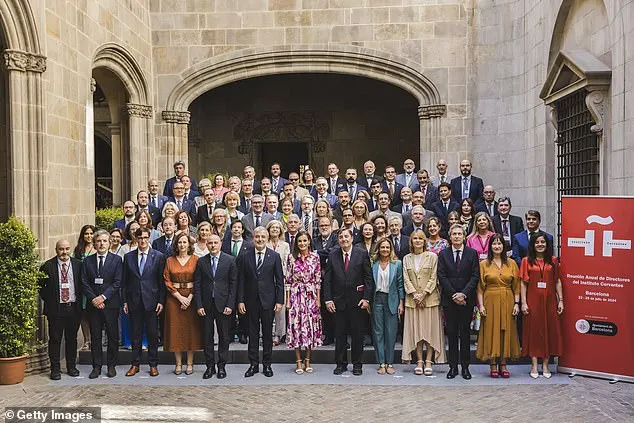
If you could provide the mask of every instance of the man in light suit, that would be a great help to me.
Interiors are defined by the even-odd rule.
[[[417,191],[419,187],[418,181],[416,175],[414,172],[415,168],[415,164],[413,160],[408,158],[404,162],[403,166],[404,172],[397,175],[395,181],[406,187],[409,187],[413,191]]]
[[[77,345],[77,333],[81,320],[82,279],[81,274],[82,262],[70,256],[71,248],[70,243],[66,240],[58,240],[55,246],[56,256],[48,260],[41,266],[40,270],[44,275],[39,281],[39,293],[44,303],[43,314],[47,316],[49,327],[49,334],[48,351],[50,362],[50,378],[54,380],[61,380],[60,350],[63,336],[65,340],[66,369],[69,376],[75,377],[80,374],[76,367]]]
[[[335,355],[336,367],[333,373],[339,375],[347,371],[347,336],[350,331],[351,337],[351,358],[353,365],[353,375],[358,376],[362,375],[363,335],[364,321],[370,306],[370,300],[374,293],[374,282],[367,252],[359,246],[353,246],[353,233],[349,230],[343,229],[338,232],[339,247],[332,250],[328,257],[326,271],[324,277],[324,298],[327,310],[335,315]]]
[[[202,379],[209,379],[215,372],[214,331],[214,322],[218,329],[218,380],[226,377],[226,366],[229,349],[231,319],[235,306],[237,291],[237,271],[236,258],[221,251],[221,240],[218,235],[212,234],[208,242],[209,253],[198,260],[194,275],[194,296],[198,315],[203,318],[205,343],[204,351],[206,364],[206,369]]]
[[[346,180],[340,177],[339,176],[339,169],[335,163],[330,163],[327,167],[327,171],[328,175],[327,179],[328,185],[328,191],[330,194],[337,195],[341,190],[345,190]]]
[[[389,165],[385,167],[385,180],[382,184],[383,191],[388,193],[391,201],[391,206],[394,206],[400,204],[400,193],[403,185],[396,181],[396,171],[393,165]]]
[[[150,204],[155,207],[162,211],[164,203],[168,201],[169,197],[159,193],[159,184],[158,180],[153,178],[148,181],[148,191],[150,196],[149,201]]]
[[[335,207],[337,203],[337,196],[329,193],[328,190],[328,183],[327,179],[323,177],[319,177],[316,181],[314,197],[315,201],[322,199],[326,200],[330,205],[331,209]]]
[[[466,380],[471,380],[471,375],[469,370],[470,358],[470,325],[474,306],[476,302],[476,286],[480,277],[478,256],[476,251],[468,247],[464,244],[465,235],[463,227],[455,223],[450,229],[450,236],[451,246],[441,251],[438,255],[438,279],[442,289],[442,296],[441,301],[446,319],[446,333],[448,341],[448,360],[450,368],[447,374],[448,380],[456,377],[458,373],[458,362],[460,361],[462,368],[462,377]]]
[[[272,249],[265,247],[268,240],[268,231],[260,226],[254,229],[254,246],[240,256],[238,268],[238,309],[241,314],[248,313],[249,325],[249,337],[248,354],[250,366],[245,373],[245,377],[251,377],[259,372],[259,342],[260,326],[262,330],[263,358],[263,374],[267,377],[273,377],[273,371],[271,367],[272,349],[273,344],[272,333],[274,314],[282,309],[284,298],[284,280],[280,255]]]
[[[455,175],[448,173],[448,167],[447,163],[445,159],[439,159],[436,165],[437,173],[430,178],[432,185],[437,188],[442,182],[450,183],[453,178],[454,180]]]
[[[460,166],[461,176],[452,179],[451,183],[452,195],[457,202],[460,203],[462,199],[469,198],[475,203],[482,200],[484,187],[482,179],[481,179],[471,174],[472,168],[472,163],[468,160],[462,160]]]
[[[119,256],[109,252],[109,233],[104,230],[97,230],[92,238],[96,249],[96,254],[87,257],[82,264],[82,281],[83,293],[87,300],[87,309],[91,332],[91,352],[93,368],[88,378],[95,379],[101,374],[102,360],[102,330],[105,324],[106,333],[108,338],[107,357],[108,377],[116,377],[116,369],[119,341],[118,321],[120,304],[120,288],[122,280],[123,268],[122,260]]]
[[[503,235],[504,238],[512,249],[514,236],[524,230],[524,226],[522,218],[519,216],[511,215],[510,213],[512,206],[511,201],[509,197],[503,197],[498,200],[497,205],[498,213],[492,218],[493,222],[494,231]]]
[[[140,227],[135,233],[138,249],[125,254],[123,277],[121,289],[124,305],[124,312],[129,315],[131,328],[132,354],[131,366],[125,376],[135,376],[139,371],[141,352],[141,345],[144,329],[147,333],[148,343],[148,361],[150,368],[150,376],[158,376],[158,316],[162,312],[165,299],[165,286],[163,278],[163,272],[165,265],[165,256],[157,250],[151,249],[149,244],[150,232],[148,228]]]
[[[271,174],[270,180],[271,182],[271,190],[279,196],[283,189],[284,185],[288,180],[280,176],[281,174],[281,168],[279,163],[273,163],[270,168]]]
[[[167,180],[164,187],[163,195],[167,197],[174,197],[175,195],[173,191],[173,186],[176,182],[180,182],[182,177],[185,175],[185,163],[180,160],[175,162],[173,166],[175,175]],[[193,178],[189,180],[193,186],[197,186],[197,181]]]
[[[379,195],[378,209],[374,211],[369,214],[369,219],[372,220],[375,216],[382,215],[388,219],[393,216],[398,216],[402,218],[400,213],[390,210],[390,200],[388,192],[381,192]]]
[[[254,229],[260,226],[266,226],[274,218],[269,214],[264,212],[264,198],[259,195],[254,195],[251,200],[252,211],[249,213],[244,215],[241,220],[242,222],[246,237],[252,238],[253,236]]]
[[[296,172],[290,172],[288,176],[288,180],[293,183],[296,199],[300,201],[305,197],[303,196],[309,195],[309,191],[305,188],[299,186],[300,178],[299,174]]]

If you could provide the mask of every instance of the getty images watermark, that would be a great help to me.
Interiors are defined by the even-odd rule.
[[[97,407],[6,407],[4,411],[5,421],[13,423],[55,423],[59,422],[86,423],[101,423],[101,408]]]

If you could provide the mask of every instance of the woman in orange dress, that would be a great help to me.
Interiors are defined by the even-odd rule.
[[[531,357],[532,363],[530,374],[532,378],[538,378],[538,358],[542,357],[542,373],[545,378],[550,378],[552,375],[548,367],[549,357],[558,356],[563,352],[560,317],[564,309],[562,286],[559,276],[559,268],[557,260],[553,255],[553,244],[543,231],[535,232],[530,238],[527,257],[523,258],[520,267],[522,310],[524,315],[523,324],[523,355]]]
[[[177,376],[182,373],[182,351],[187,351],[187,365],[185,374],[189,375],[193,373],[193,365],[194,351],[203,349],[200,320],[192,303],[193,299],[193,276],[198,258],[193,253],[194,246],[191,238],[184,231],[176,235],[173,243],[174,255],[167,258],[164,274],[164,281],[169,294],[166,299],[165,310],[166,308],[165,322],[164,345],[165,351],[174,352],[176,364],[174,372]]]

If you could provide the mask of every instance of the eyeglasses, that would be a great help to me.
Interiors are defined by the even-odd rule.
[[[299,178],[289,178],[289,179],[291,182],[298,181],[299,181]]]
[[[138,239],[136,240],[149,240],[149,237],[147,236],[141,236],[136,238]]]

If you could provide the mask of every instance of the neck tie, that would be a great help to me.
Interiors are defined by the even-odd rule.
[[[468,180],[465,176],[463,179],[463,186],[462,199],[464,199],[468,197],[469,195]]]
[[[457,250],[456,252],[455,261],[456,266],[458,266],[460,265],[461,257],[460,259],[461,250]]]
[[[63,303],[67,303],[69,301],[70,297],[70,291],[68,285],[68,270],[67,265],[66,263],[62,263],[61,280],[62,284],[61,293],[61,300]]]
[[[426,191],[427,187],[426,186],[422,186],[424,187],[421,187],[421,191],[423,194],[423,201],[425,200],[426,196]]]
[[[394,186],[393,182],[390,182],[389,187],[390,198],[393,198],[394,196]]]
[[[234,257],[238,255],[238,240],[232,240],[233,244],[231,253]]]
[[[295,236],[294,235],[290,235],[289,237],[291,249],[294,245],[294,240]]]
[[[445,175],[441,175],[441,183],[444,183],[446,181],[446,177]]]
[[[344,256],[344,266],[346,271],[348,270],[349,262],[349,253],[345,253]]]
[[[101,270],[104,264],[104,256],[99,256],[99,261],[97,269],[98,276],[101,276]]]
[[[402,207],[404,207],[404,211],[405,213],[409,212],[409,210],[410,206],[406,204]]]
[[[177,200],[177,206],[179,210],[182,210],[182,200]]]
[[[258,258],[256,268],[258,270],[260,269],[263,263],[262,254],[262,252],[258,252]]]
[[[216,256],[212,256],[212,275],[215,279],[215,276],[217,268],[217,258]]]
[[[274,179],[273,178],[272,189],[273,191],[277,191],[278,184],[278,180]]]
[[[309,215],[305,213],[303,223],[304,229],[307,233],[309,230]]]
[[[257,227],[261,226],[261,216],[257,215],[255,218],[255,222],[256,226]]]
[[[325,249],[327,244],[328,239],[327,238],[323,238],[322,236],[322,249]]]
[[[508,224],[508,220],[504,220],[502,221],[503,225],[503,236],[508,237],[509,235]]]
[[[157,197],[153,197],[152,200],[153,205],[157,208],[159,207],[158,205],[158,201]]]
[[[492,216],[493,216],[494,212],[493,214],[493,206],[492,204],[488,204],[489,215]]]
[[[145,253],[141,253],[140,263],[139,264],[139,268],[140,274],[143,274],[144,268],[146,262]]]
[[[446,210],[448,210],[448,206],[449,202],[445,202],[443,203]]]
[[[406,186],[409,186],[411,179],[411,174],[406,174]]]
[[[172,241],[171,239],[166,238],[165,244],[166,246],[166,253],[169,254],[171,249]]]
[[[396,237],[394,239],[394,249],[397,254],[400,250],[400,244],[399,239],[400,238]]]
[[[208,206],[208,215],[210,219],[212,216],[212,207],[210,206]]]
[[[250,211],[251,207],[251,200],[249,199],[245,199],[246,206],[247,212]]]

